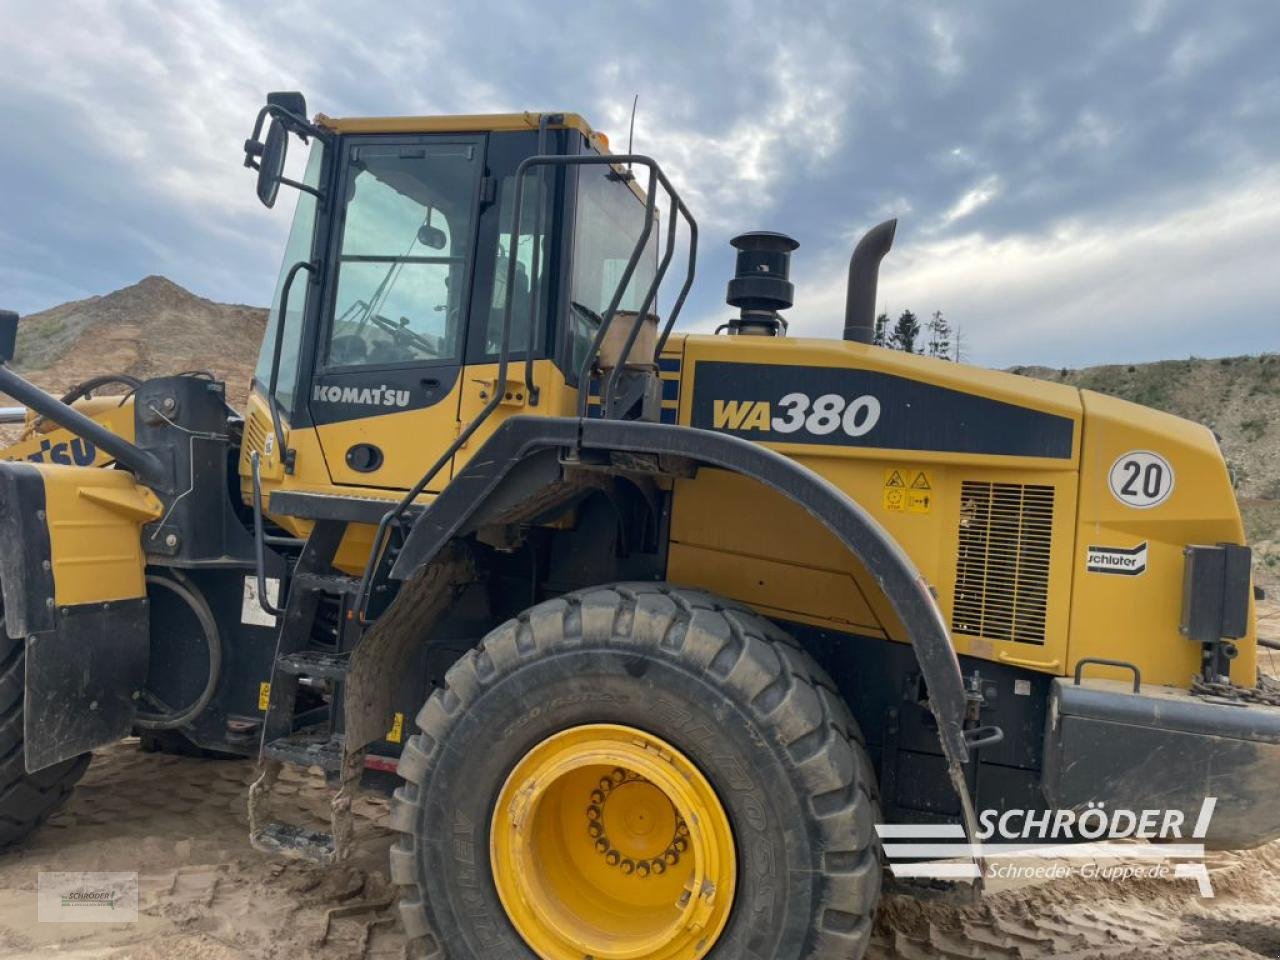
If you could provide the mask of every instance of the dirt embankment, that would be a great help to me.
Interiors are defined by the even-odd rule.
[[[68,303],[21,318],[14,367],[47,391],[61,394],[75,384],[103,373],[125,373],[142,379],[195,370],[207,371],[227,383],[229,401],[239,408],[245,400],[266,321],[266,309],[218,303],[200,298],[164,277],[149,276],[138,283],[106,295]]]

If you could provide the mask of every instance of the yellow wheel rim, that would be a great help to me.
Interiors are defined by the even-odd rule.
[[[516,765],[499,794],[491,826],[491,862],[498,893],[510,920],[530,948],[544,960],[694,960],[708,953],[726,924],[734,896],[736,860],[729,820],[708,781],[686,757],[661,739],[627,726],[598,724],[575,727],[540,742]]]

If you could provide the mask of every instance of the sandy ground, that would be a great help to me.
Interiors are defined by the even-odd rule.
[[[139,752],[136,742],[128,741],[99,753],[68,806],[27,844],[0,860],[0,957],[92,960],[282,960],[296,958],[401,958],[406,947],[385,874],[391,834],[386,826],[387,802],[376,794],[357,800],[357,848],[350,865],[330,870],[258,854],[249,847],[243,797],[254,767],[247,761],[197,759]],[[1037,884],[997,883],[977,905],[960,895],[889,889],[876,922],[871,958],[1148,958],[1152,960],[1251,960],[1280,957],[1280,846],[1279,842],[1252,852],[1214,854],[1209,864],[1217,897],[1201,901],[1189,880],[1071,880]],[[139,922],[122,924],[37,923],[35,894],[38,871],[137,870],[140,883]],[[319,773],[286,773],[276,803],[279,817],[322,827],[327,815],[327,793]],[[1267,633],[1280,633],[1280,606],[1260,610]]]

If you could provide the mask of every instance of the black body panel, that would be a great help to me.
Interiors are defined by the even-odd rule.
[[[43,481],[37,468],[21,463],[0,462],[0,565],[0,584],[2,588],[5,624],[11,638],[54,629],[54,587],[51,560],[51,550],[45,513],[46,504]]]
[[[56,629],[28,637],[26,652],[26,685],[24,719],[25,759],[27,771],[31,773],[129,735],[136,710],[135,694],[145,682],[148,662],[148,606],[144,598],[59,608]]]
[[[1195,823],[1207,797],[1217,799],[1204,841],[1211,848],[1253,847],[1280,835],[1280,805],[1275,800],[1280,777],[1280,707],[1210,702],[1181,693],[1134,693],[1129,685],[1113,681],[1088,681],[1078,686],[1063,678],[1053,681],[1045,737],[1044,794],[1052,806],[1081,810],[1088,802],[1105,800],[1109,809],[1181,809],[1188,828]]]
[[[714,401],[765,401],[779,414],[783,396],[801,390],[811,398],[833,393],[848,401],[867,395],[879,400],[879,420],[863,435],[854,437],[838,429],[825,434],[780,432],[774,429],[726,431],[756,441],[797,442],[892,449],[1070,459],[1072,455],[1074,426],[1070,419],[878,371],[789,365],[764,365],[703,360],[696,364],[691,426],[716,430],[714,416]]]

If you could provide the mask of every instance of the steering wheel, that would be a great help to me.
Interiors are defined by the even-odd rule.
[[[436,357],[439,352],[438,346],[432,343],[421,335],[400,324],[394,322],[380,314],[371,314],[370,319],[378,326],[390,334],[397,344],[410,343],[426,353],[428,357]]]
[[[140,379],[127,374],[120,373],[99,375],[77,384],[60,398],[61,403],[70,404],[82,398],[91,398],[94,391],[111,384],[126,386],[130,393],[143,384]]]

